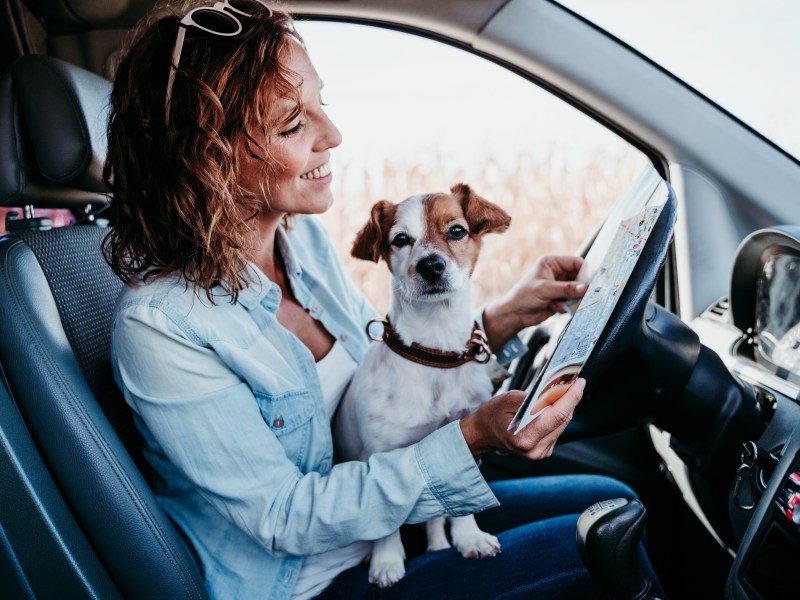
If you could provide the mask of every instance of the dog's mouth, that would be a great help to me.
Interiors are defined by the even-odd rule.
[[[426,286],[422,291],[422,294],[428,296],[433,296],[438,295],[445,294],[451,291],[450,287],[444,283],[437,283]]]

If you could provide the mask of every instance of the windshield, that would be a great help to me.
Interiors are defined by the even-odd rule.
[[[797,58],[800,54],[800,4],[795,0],[773,0],[769,2],[755,2],[751,0],[674,0],[658,3],[635,0],[558,0],[561,4],[583,16],[633,47],[684,81],[768,138],[796,158],[800,159],[800,71],[797,66]]]

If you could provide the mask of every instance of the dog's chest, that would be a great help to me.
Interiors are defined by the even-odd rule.
[[[455,368],[440,368],[421,365],[396,355],[382,347],[382,372],[390,377],[394,384],[390,388],[388,396],[382,399],[386,404],[386,409],[383,419],[400,423],[439,427],[443,424],[464,416],[477,408],[491,397],[492,384],[485,366],[474,361]]]

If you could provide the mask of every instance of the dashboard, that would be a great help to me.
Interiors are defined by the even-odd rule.
[[[753,388],[765,425],[759,437],[743,444],[735,481],[729,495],[727,508],[735,560],[727,582],[726,597],[737,599],[779,600],[800,597],[794,572],[800,565],[800,227],[782,226],[761,230],[750,235],[739,247],[732,271],[730,297],[714,305],[691,323],[701,342],[716,352],[733,375]]]

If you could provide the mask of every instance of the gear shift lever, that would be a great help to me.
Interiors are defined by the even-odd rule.
[[[666,600],[658,581],[645,567],[645,559],[640,555],[643,530],[646,519],[646,512],[640,501],[619,498],[594,504],[582,513],[577,523],[577,541],[579,553],[586,567],[594,578],[618,600]]]

